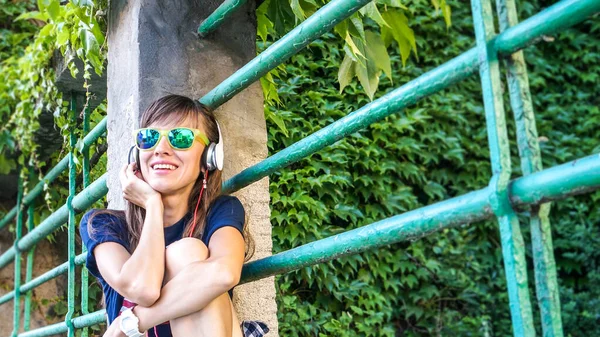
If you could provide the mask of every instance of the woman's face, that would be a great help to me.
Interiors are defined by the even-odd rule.
[[[200,166],[201,156],[204,150],[205,146],[202,142],[195,140],[191,148],[184,150],[179,150],[175,149],[169,144],[168,137],[163,135],[154,149],[147,151],[140,151],[140,161],[141,171],[145,181],[155,190],[163,195],[176,195],[190,192],[201,171]],[[204,132],[204,128],[188,121],[178,124],[162,122],[158,122],[150,125],[148,127],[160,129],[171,129],[177,127],[197,128]],[[168,167],[157,167],[157,164],[162,164],[173,165]]]

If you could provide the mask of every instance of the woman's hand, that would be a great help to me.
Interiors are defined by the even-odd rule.
[[[120,324],[121,316],[118,316],[111,324],[103,335],[103,337],[126,337],[125,333],[122,332],[120,328]]]
[[[146,182],[143,179],[140,171],[134,171],[135,162],[124,166],[120,173],[120,179],[123,192],[123,197],[130,202],[139,206],[145,209],[148,202],[156,200],[156,199],[161,200],[161,194],[155,190]]]

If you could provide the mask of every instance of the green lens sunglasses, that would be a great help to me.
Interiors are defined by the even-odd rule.
[[[166,136],[171,147],[178,150],[188,150],[193,144],[194,140],[202,141],[205,145],[209,145],[209,140],[203,132],[197,129],[181,127],[170,129],[144,128],[133,131],[136,147],[140,150],[152,150],[159,142],[162,136]]]

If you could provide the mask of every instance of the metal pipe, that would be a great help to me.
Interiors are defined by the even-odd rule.
[[[72,319],[73,326],[76,328],[80,328],[87,327],[92,325],[106,322],[106,313],[105,309],[104,309],[88,314],[77,317]],[[65,322],[61,322],[34,330],[22,333],[17,336],[20,337],[35,337],[48,336],[63,333],[68,331],[67,326]]]
[[[30,291],[44,283],[49,281],[67,272],[69,263],[68,261],[50,270],[30,281],[24,284],[20,288],[20,293],[22,294]],[[0,297],[0,305],[5,303],[14,298],[14,292],[10,292]],[[75,265],[83,265],[85,262],[87,253],[79,254],[75,259]]]
[[[371,124],[399,111],[423,98],[442,90],[469,77],[478,71],[479,67],[477,51],[473,48],[442,65],[428,72],[320,130],[255,165],[248,168],[223,183],[224,193],[231,193],[249,185],[278,170],[302,159]],[[542,25],[543,29],[539,29],[534,26],[543,22],[551,21],[556,25],[562,27],[562,20],[568,20],[571,25],[582,21],[600,10],[600,1],[594,0],[563,0],[517,25],[508,29],[497,37],[494,41],[495,48],[506,53],[512,53],[534,41],[535,38],[553,31],[554,26]],[[525,39],[513,32],[528,29],[535,30],[539,34]],[[561,12],[555,8],[563,8],[575,5],[581,11],[578,15],[571,17],[572,11]],[[245,86],[252,84],[248,82]],[[201,101],[206,99],[207,95]]]
[[[332,0],[291,31],[268,48],[200,99],[200,102],[212,108],[216,108],[247,87],[299,51],[311,42],[323,34],[370,2],[370,0]]]
[[[241,284],[339,258],[344,256],[362,252],[398,242],[418,239],[433,232],[459,225],[471,223],[489,218],[494,216],[489,200],[491,188],[486,188],[382,220],[372,224],[323,239],[265,258],[246,264],[243,269]],[[546,201],[562,199],[572,195],[584,193],[600,189],[600,155],[593,155],[542,171],[514,180],[509,185],[509,193],[513,207],[521,207]]]
[[[549,216],[551,203],[543,203],[538,206],[532,207],[529,213],[529,222],[531,230],[531,241],[535,279],[535,284],[542,325],[543,337],[563,337],[559,292],[552,240],[551,226]],[[539,146],[535,117],[529,85],[526,63],[524,58],[523,51],[518,51],[505,58],[511,105],[516,125],[517,139],[523,176],[542,170],[541,152]],[[515,0],[496,0],[496,6],[500,31],[504,31],[518,24],[517,10]]]
[[[60,174],[66,170],[69,164],[69,153],[63,158],[62,158],[58,164],[50,170],[46,176],[23,198],[23,204],[28,205],[36,198],[37,198],[44,189],[45,185],[49,184],[57,178]],[[101,122],[100,121],[84,139],[83,144],[83,148],[87,148],[101,136],[106,130],[107,119],[105,117]],[[15,207],[9,211],[0,222],[0,229],[13,220],[17,213],[17,208]]]
[[[494,215],[489,204],[490,187],[480,190],[388,218],[372,224],[323,239],[265,258],[246,264],[243,269],[241,284],[305,267],[398,242],[418,239],[436,231],[458,225],[471,223],[489,218]],[[511,201],[514,207],[522,207],[550,200],[556,200],[600,189],[600,155],[593,155],[520,178],[513,181],[509,185]],[[77,328],[105,322],[105,309],[72,319],[73,325]],[[33,337],[46,336],[67,331],[66,322],[56,324],[21,334],[18,337]],[[581,179],[582,174],[587,178]]]
[[[225,0],[219,7],[204,20],[203,20],[198,29],[198,33],[201,38],[213,31],[217,28],[236,11],[245,4],[248,0]]]
[[[66,205],[64,205],[49,216],[37,227],[31,232],[24,236],[18,243],[18,249],[21,251],[27,250],[40,240],[44,238],[66,222],[68,218],[68,210]],[[108,190],[106,183],[107,173],[104,173],[100,178],[93,182],[90,186],[79,193],[73,200],[73,206],[76,212],[80,213],[88,208],[95,202],[103,197],[107,194]],[[15,255],[16,251],[15,245],[0,256],[0,269],[6,266]]]

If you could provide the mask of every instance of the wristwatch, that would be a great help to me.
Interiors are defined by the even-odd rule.
[[[140,337],[145,336],[139,330],[139,320],[132,311],[132,308],[128,308],[120,314],[121,318],[120,325],[120,329],[126,336],[131,337]]]

